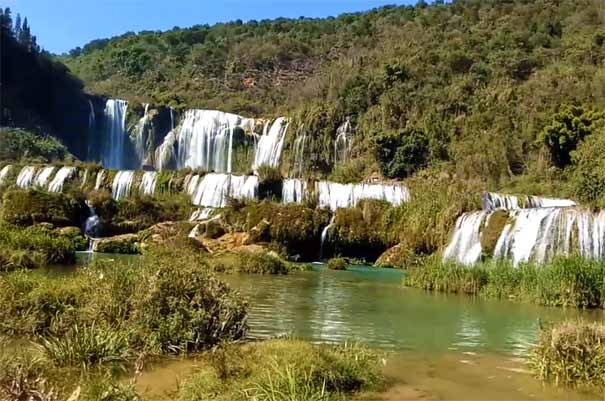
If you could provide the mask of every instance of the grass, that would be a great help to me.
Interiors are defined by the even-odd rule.
[[[327,265],[329,269],[334,270],[346,270],[348,264],[347,259],[339,257],[335,258],[331,258],[328,262]]]
[[[535,373],[541,380],[553,382],[559,385],[605,388],[605,325],[597,323],[575,322],[568,321],[551,326],[542,329],[538,342],[530,356],[530,365]]]
[[[91,367],[102,365],[125,365],[131,355],[129,344],[129,337],[128,333],[106,328],[102,328],[94,326],[82,327],[76,325],[65,335],[60,337],[56,336],[40,337],[38,346],[46,358],[56,366],[79,366],[85,370]]]
[[[294,268],[290,264],[271,252],[267,253],[262,252],[240,251],[236,252],[223,254],[209,259],[208,263],[215,272],[228,273],[274,274],[287,274]]]
[[[415,269],[411,269],[405,279],[405,285],[433,291],[470,294],[488,297],[508,298],[550,306],[589,308],[603,307],[605,303],[605,262],[587,260],[579,257],[558,258],[543,267],[525,263],[515,267],[510,262],[488,262],[469,267],[442,261],[436,256],[426,259],[422,265]]]
[[[377,386],[382,381],[380,358],[378,354],[365,347],[355,344],[346,344],[338,346],[317,346],[301,341],[288,339],[270,341],[240,346],[226,345],[219,351],[220,357],[214,359],[183,383],[178,395],[179,401],[188,401],[207,399],[230,401],[247,400],[270,401],[315,401],[342,400],[349,394]],[[233,367],[225,370],[225,366]]]

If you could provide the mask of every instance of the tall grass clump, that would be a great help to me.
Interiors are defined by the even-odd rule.
[[[271,252],[267,253],[263,252],[239,251],[240,252],[227,253],[211,259],[208,262],[212,269],[217,272],[226,273],[239,273],[262,274],[288,274],[292,267],[289,263],[285,261],[277,255]]]
[[[56,366],[79,366],[84,369],[101,365],[123,365],[127,363],[130,356],[129,337],[127,333],[107,328],[100,328],[95,326],[81,327],[76,325],[65,335],[60,337],[54,336],[43,337],[39,339],[39,347],[46,358]]]
[[[552,382],[561,385],[605,388],[605,325],[598,323],[576,322],[569,321],[543,328],[538,341],[530,356],[530,365],[537,376],[542,380]]]
[[[338,346],[317,346],[297,340],[274,340],[240,347],[227,346],[217,364],[216,359],[210,363],[184,383],[179,393],[179,400],[186,401],[209,398],[210,394],[219,394],[218,400],[242,400],[254,399],[260,401],[317,401],[340,400],[349,394],[374,387],[381,383],[382,375],[379,355],[365,347],[354,344],[346,344]],[[225,370],[223,366],[235,366],[238,368]]]
[[[603,307],[605,303],[605,262],[587,260],[579,257],[556,258],[544,266],[526,263],[515,266],[507,261],[493,261],[478,263],[473,266],[465,266],[450,262],[443,262],[435,256],[425,260],[421,266],[410,270],[405,279],[405,285],[435,291],[474,294],[486,297],[508,298],[550,306],[588,308]]]

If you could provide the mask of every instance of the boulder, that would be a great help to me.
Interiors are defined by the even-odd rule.
[[[88,245],[88,241],[86,237],[81,232],[80,228],[73,226],[69,226],[67,227],[59,228],[54,231],[58,236],[66,238],[72,242],[75,250],[80,251],[86,250]]]
[[[389,267],[404,268],[413,256],[414,254],[409,247],[402,243],[401,243],[388,249],[379,257],[375,263],[375,266],[380,267]]]
[[[93,250],[94,252],[105,253],[128,254],[139,254],[139,243],[137,234],[124,234],[100,239],[94,242]]]

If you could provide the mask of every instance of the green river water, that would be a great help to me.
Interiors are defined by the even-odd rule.
[[[385,372],[390,384],[385,393],[367,395],[358,399],[369,400],[441,399],[504,400],[527,400],[542,399],[555,400],[600,399],[603,395],[587,394],[543,384],[531,376],[524,361],[542,323],[567,319],[604,320],[604,311],[580,311],[573,309],[547,308],[507,301],[476,299],[467,296],[430,293],[402,286],[403,273],[397,270],[362,267],[352,267],[345,271],[332,271],[317,265],[313,271],[293,273],[285,276],[253,275],[222,275],[223,279],[249,299],[249,336],[260,339],[288,335],[318,343],[339,343],[353,340],[387,352]],[[188,374],[196,368],[196,358],[163,362],[155,365],[139,378],[138,387],[151,399],[162,399]]]

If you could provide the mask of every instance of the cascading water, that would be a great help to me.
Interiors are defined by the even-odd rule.
[[[178,147],[177,168],[189,167],[194,168],[201,168],[207,171],[224,172],[232,172],[233,131],[237,127],[250,126],[249,120],[237,115],[213,110],[188,110],[183,118],[178,137]]]
[[[307,192],[307,182],[300,179],[284,179],[282,187],[282,203],[302,203],[304,199]]]
[[[127,134],[126,125],[126,117],[128,104],[126,101],[117,99],[108,99],[106,103],[104,118],[104,132],[102,144],[101,143],[102,153],[101,160],[104,167],[110,169],[120,169],[125,167],[125,158]]]
[[[113,181],[112,186],[112,196],[115,200],[119,200],[126,197],[130,195],[130,191],[135,175],[135,171],[119,171],[116,175]]]
[[[34,186],[42,188],[46,187],[46,185],[50,177],[54,171],[55,170],[54,166],[47,166],[38,171],[38,172],[35,177],[33,183]]]
[[[323,208],[330,208],[333,212],[339,208],[345,208],[354,207],[360,200],[369,199],[384,200],[396,206],[409,201],[410,197],[409,191],[406,186],[399,184],[343,184],[325,181],[321,181],[316,184],[316,189],[319,199],[319,206]]]
[[[296,139],[293,146],[294,150],[294,161],[292,177],[302,177],[304,173],[304,154],[306,138],[306,134],[301,129],[301,132]]]
[[[471,265],[475,263],[480,259],[482,252],[480,237],[482,229],[485,227],[491,213],[486,211],[480,211],[463,214],[457,221],[454,234],[450,243],[444,252],[443,259],[446,260],[456,261],[462,264]]]
[[[139,188],[140,193],[143,195],[152,196],[154,195],[157,182],[157,172],[144,172]]]
[[[193,197],[197,189],[200,178],[200,176],[198,175],[194,175],[190,174],[185,177],[185,178],[183,186],[186,192],[189,196]]]
[[[257,143],[253,168],[255,170],[262,166],[278,167],[280,162],[284,141],[289,124],[285,118],[281,117],[274,121],[269,129],[269,122],[265,126],[264,133],[260,137]]]
[[[226,207],[229,198],[239,199],[254,198],[258,195],[258,176],[236,176],[228,174],[222,174],[212,173],[204,175],[194,192],[192,200],[194,205],[208,207]]]
[[[97,191],[100,189],[107,174],[107,171],[105,170],[99,170],[97,174],[95,184],[95,188],[93,188]]]
[[[136,155],[139,162],[139,165],[143,165],[146,161],[147,141],[148,132],[151,128],[151,121],[149,113],[149,109],[150,105],[146,102],[144,105],[144,114],[137,124],[134,131],[135,136],[134,141],[134,146]]]
[[[534,196],[519,196],[487,192],[483,194],[482,198],[483,210],[494,210],[498,209],[515,210],[525,208],[558,207],[571,207],[576,206],[576,203],[570,200],[564,199],[546,198]]]
[[[101,224],[100,219],[91,203],[87,201],[86,204],[88,208],[89,216],[85,223],[84,231],[85,235],[91,239],[98,238],[100,234]],[[92,251],[92,246],[90,246],[93,242],[91,240],[89,246]]]
[[[175,152],[177,140],[174,131],[170,131],[164,138],[162,144],[156,149],[155,154],[155,167],[157,171],[162,171],[176,167],[176,154]]]
[[[325,255],[325,246],[327,242],[329,239],[329,231],[334,224],[335,220],[335,216],[332,216],[332,217],[328,225],[323,229],[321,234],[320,249],[320,260],[323,260]]]
[[[3,185],[4,182],[9,173],[13,166],[11,165],[5,165],[0,171],[0,186]]]
[[[75,167],[69,167],[65,166],[60,168],[53,179],[50,183],[48,187],[48,191],[57,193],[63,191],[64,184],[66,180],[72,178],[76,171]]]
[[[190,221],[204,221],[208,220],[216,209],[207,207],[205,208],[200,208],[194,211],[191,216],[189,220]]]
[[[336,137],[334,144],[334,152],[335,156],[334,165],[341,164],[349,160],[349,156],[352,145],[352,128],[350,118],[347,118],[345,122],[337,128]]]
[[[36,171],[36,167],[32,166],[24,166],[21,170],[17,178],[16,183],[18,187],[23,188],[30,188],[33,184]]]

